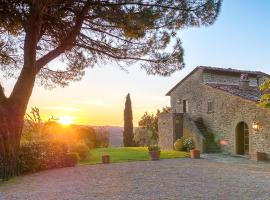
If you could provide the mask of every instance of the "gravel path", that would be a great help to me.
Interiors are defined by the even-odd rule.
[[[16,178],[14,181],[0,185],[0,199],[7,200],[85,200],[144,200],[163,200],[206,199],[204,200],[219,199],[230,200],[237,199],[241,200],[254,199],[270,199],[270,164],[264,162],[263,164],[250,161],[231,162],[230,159],[221,162],[216,159],[205,155],[205,159],[193,160],[188,158],[182,159],[173,159],[157,161],[148,161],[103,165],[87,165],[70,168],[51,170],[33,174]]]

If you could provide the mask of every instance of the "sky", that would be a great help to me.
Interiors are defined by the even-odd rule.
[[[102,125],[123,126],[123,113],[126,94],[130,93],[132,102],[134,126],[137,126],[138,121],[144,112],[155,112],[156,110],[165,106],[170,106],[169,101],[169,97],[165,96],[166,92],[197,66],[202,65],[229,68],[263,71],[270,74],[270,0],[264,0],[257,1],[251,0],[224,0],[222,6],[220,15],[214,25],[209,27],[191,28],[179,31],[178,35],[180,36],[185,52],[184,56],[186,67],[182,70],[175,73],[169,77],[149,76],[135,64],[127,68],[128,72],[124,71],[113,65],[97,66],[87,70],[86,74],[81,81],[71,83],[70,86],[63,88],[59,87],[52,90],[46,90],[42,87],[36,85],[29,103],[28,110],[32,107],[39,107],[42,118],[46,121],[52,115],[56,117],[65,116],[72,116],[75,124],[94,125]],[[9,94],[14,83],[12,80],[1,81]]]

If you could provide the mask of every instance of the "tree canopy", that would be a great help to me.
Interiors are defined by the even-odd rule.
[[[136,0],[121,0],[107,1],[85,0],[81,1],[75,0],[48,0],[38,1],[28,0],[24,1],[12,0],[0,0],[0,56],[1,68],[7,76],[17,76],[25,61],[25,54],[32,54],[36,62],[34,73],[39,73],[40,83],[48,86],[59,85],[64,86],[73,80],[80,80],[84,73],[86,67],[92,67],[97,63],[115,61],[120,67],[124,67],[127,62],[131,63],[139,60],[142,68],[149,74],[169,75],[184,66],[183,57],[183,51],[180,40],[177,36],[177,30],[191,26],[212,25],[219,14],[221,0],[152,0],[148,1]],[[66,64],[66,68],[57,68],[57,66],[50,66],[46,64],[59,56]]]

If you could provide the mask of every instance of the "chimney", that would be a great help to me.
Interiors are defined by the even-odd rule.
[[[239,84],[239,88],[243,90],[248,90],[250,86],[250,82],[248,76],[248,74],[241,74]]]

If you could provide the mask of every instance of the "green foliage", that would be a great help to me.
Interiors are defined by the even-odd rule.
[[[148,151],[160,151],[160,147],[157,145],[152,145],[148,146]]]
[[[65,162],[65,166],[69,167],[73,167],[77,164],[80,159],[79,154],[74,152],[70,152],[72,153],[67,153],[66,156]]]
[[[270,108],[270,79],[266,80],[261,86],[260,84],[260,89],[262,92],[263,93],[260,100],[259,105],[263,107]]]
[[[68,151],[68,148],[66,144],[61,142],[41,141],[42,142],[22,143],[21,145],[18,158],[18,165],[20,173],[25,173],[34,172],[42,170],[54,168],[65,167],[65,165],[66,155]]]
[[[147,112],[145,112],[138,123],[139,127],[135,132],[134,137],[134,141],[138,143],[141,146],[147,146],[151,144],[157,144],[158,142],[158,119],[160,114],[162,113],[166,113],[170,112],[170,108],[169,107],[166,107],[162,108],[162,111],[158,110],[157,110],[156,114],[151,114]]]
[[[100,130],[96,130],[96,140],[95,147],[98,148],[108,148],[109,146],[110,140],[109,142],[109,137],[110,135],[108,131],[106,130],[98,129]]]
[[[53,0],[41,4],[28,1],[2,1],[0,5],[0,28],[1,32],[0,37],[0,62],[4,67],[0,67],[8,74],[12,74],[12,69],[16,70],[24,57],[19,49],[24,45],[28,45],[32,42],[35,49],[30,49],[38,54],[37,68],[42,69],[39,73],[39,78],[42,78],[41,83],[51,85],[55,83],[64,86],[68,84],[70,80],[80,80],[84,73],[86,67],[91,67],[100,62],[104,62],[104,60],[115,61],[121,66],[121,61],[128,64],[132,61],[140,60],[141,68],[145,69],[148,74],[152,74],[169,75],[175,71],[184,67],[183,58],[183,51],[180,39],[177,36],[177,31],[184,28],[191,27],[208,26],[214,23],[219,13],[221,5],[221,0],[202,0],[198,1],[188,0],[179,0],[127,1],[96,1],[94,4],[89,1],[61,1],[56,4]],[[66,61],[66,69],[58,69],[54,70],[44,67],[51,61],[61,55],[62,60]],[[30,34],[25,27],[29,27],[29,29],[35,29],[35,34]],[[170,52],[167,48],[169,46],[174,46]],[[24,37],[31,37],[29,42]],[[27,54],[24,58],[28,58]]]
[[[92,149],[98,146],[97,143],[98,142],[97,139],[97,135],[98,133],[93,128],[89,127],[85,127],[81,126],[83,127],[76,127],[75,133],[77,133],[78,134],[79,142],[84,143],[88,146],[89,149]]]
[[[47,125],[49,125],[49,124],[53,118],[49,118],[48,120],[44,122],[41,117],[39,108],[35,107],[32,107],[29,113],[26,113],[25,116],[23,128],[22,133],[22,139],[20,139],[24,142],[31,142],[48,139],[48,135],[46,131]]]
[[[76,143],[78,144],[74,144],[70,146],[70,152],[77,153],[78,153],[79,156],[82,161],[87,159],[88,158],[90,149],[89,149],[87,145],[83,143]]]
[[[181,139],[177,139],[174,144],[174,150],[179,151],[183,151],[185,148],[183,143],[184,139],[182,137]]]
[[[101,163],[101,156],[107,154],[105,155],[110,155],[111,162],[114,163],[125,162],[136,161],[149,160],[149,152],[147,148],[147,147],[113,147],[109,148],[99,148],[91,150],[91,158],[88,160],[83,162],[93,164]],[[165,151],[161,151],[161,159],[182,158],[184,158],[189,157],[189,153],[185,152],[175,151],[171,151],[167,150]]]
[[[154,131],[150,129],[142,128],[138,127],[140,128],[136,128],[134,135],[134,139],[135,143],[139,146],[147,146],[155,144],[157,144],[157,141],[156,136]]]
[[[124,113],[124,126],[123,139],[123,143],[125,147],[135,146],[134,145],[133,137],[133,120],[132,107],[131,103],[130,94],[127,94],[126,99]]]
[[[186,151],[190,151],[190,150],[195,148],[195,144],[192,138],[184,138],[183,136],[182,140],[183,138],[183,145]]]

